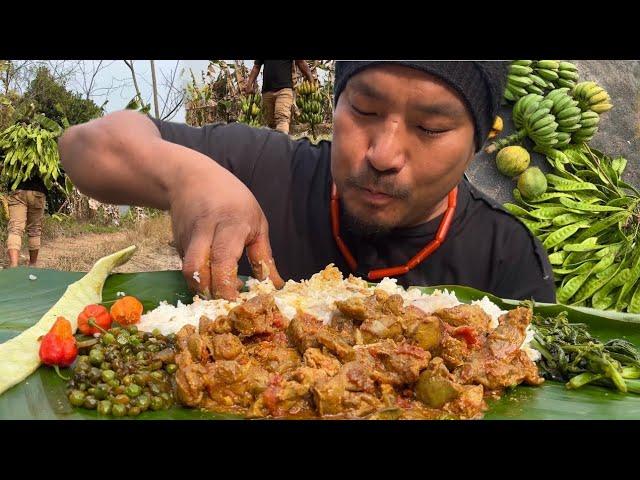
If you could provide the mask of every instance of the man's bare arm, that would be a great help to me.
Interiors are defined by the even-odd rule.
[[[250,73],[249,77],[245,86],[245,93],[249,93],[253,91],[255,87],[256,81],[259,73],[261,69],[261,65],[254,64],[254,65]]]
[[[295,60],[296,64],[303,74],[307,79],[309,82],[313,82],[314,78],[312,73],[306,60]]]
[[[187,282],[193,290],[233,299],[237,293],[237,264],[245,249],[257,278],[270,277],[277,287],[283,284],[272,257],[266,218],[254,196],[238,178],[210,158],[192,149],[163,140],[157,128],[149,118],[136,112],[122,111],[68,129],[59,141],[61,161],[70,178],[82,192],[105,203],[148,206],[171,211],[174,237],[183,260],[183,273]]]

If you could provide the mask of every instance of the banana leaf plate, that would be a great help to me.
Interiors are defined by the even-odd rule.
[[[587,386],[578,390],[567,390],[563,384],[547,381],[540,387],[520,386],[506,392],[500,400],[490,402],[490,408],[485,415],[484,419],[640,419],[640,395],[622,394],[599,387]],[[16,336],[36,323],[63,294],[69,285],[81,279],[86,274],[42,269],[18,268],[0,271],[0,344]],[[65,394],[65,383],[51,368],[41,367],[24,380],[0,395],[0,419],[103,419],[95,411],[70,407]],[[112,274],[107,278],[102,291],[102,302],[107,306],[116,300],[118,291],[133,295],[142,300],[146,310],[154,308],[162,299],[174,304],[179,300],[187,304],[191,299],[180,271],[161,271],[145,273]],[[570,321],[587,323],[593,334],[602,340],[613,338],[625,338],[637,345],[640,344],[640,316],[547,304],[537,304],[535,308],[538,313],[553,315],[568,309]],[[167,411],[145,412],[135,419],[239,419],[239,416],[175,407]],[[426,292],[444,288],[456,293],[460,301],[467,302],[487,296],[502,308],[512,308],[519,302],[500,299],[471,288],[458,286],[435,286],[422,289]],[[37,276],[36,280],[29,279],[31,274]]]

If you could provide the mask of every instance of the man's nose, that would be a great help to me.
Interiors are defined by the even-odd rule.
[[[367,158],[372,167],[379,171],[398,171],[403,167],[406,160],[405,147],[405,133],[400,121],[394,120],[390,120],[382,125],[375,133],[367,153]]]

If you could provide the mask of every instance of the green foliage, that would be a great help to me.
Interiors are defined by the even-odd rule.
[[[16,113],[17,119],[29,118],[33,112],[41,113],[62,126],[66,119],[70,125],[80,124],[103,115],[103,109],[89,99],[85,99],[79,94],[68,91],[63,84],[57,82],[46,67],[40,67],[23,96],[16,105]]]
[[[151,103],[145,105],[140,96],[136,95],[127,105],[124,109],[135,110],[144,114],[148,114],[151,108]]]
[[[62,133],[62,127],[40,116],[31,124],[17,123],[4,130],[0,135],[0,152],[2,156],[2,171],[0,175],[0,181],[10,183],[10,190],[15,190],[20,183],[38,175],[42,180],[49,191],[61,175],[57,138]]]
[[[10,90],[7,94],[0,94],[0,131],[4,130],[13,123],[15,114],[15,105],[20,98],[18,94]]]

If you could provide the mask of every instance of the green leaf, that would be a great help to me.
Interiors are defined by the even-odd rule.
[[[67,196],[69,196],[72,194],[74,186],[68,175],[65,175],[64,189]]]
[[[560,383],[548,381],[538,387],[520,386],[510,390],[498,401],[489,401],[489,408],[484,419],[640,419],[640,395],[622,394],[605,388],[589,385],[576,390],[570,390]],[[34,324],[60,297],[68,285],[82,277],[82,273],[66,272],[22,267],[0,271],[0,288],[3,300],[0,304],[0,342],[5,341]],[[71,408],[66,399],[64,381],[57,377],[52,369],[41,367],[26,380],[0,395],[0,419],[103,419],[94,411]],[[192,300],[181,273],[177,271],[156,272],[112,275],[106,281],[103,291],[103,303],[108,307],[116,300],[119,290],[142,299],[145,310],[153,309],[162,299],[174,304],[179,300],[187,304]],[[640,315],[538,303],[534,307],[539,314],[556,316],[562,310],[569,311],[569,321],[587,323],[592,334],[604,341],[614,338],[625,338],[637,345],[640,344]],[[481,299],[486,296],[504,310],[518,306],[518,301],[499,298],[468,287],[446,285],[421,288],[425,293],[446,289],[455,293],[462,303]],[[206,419],[239,418],[233,415],[209,413],[191,409],[175,407],[167,411],[148,411],[141,414],[138,419]],[[39,278],[34,282],[27,278],[32,272]]]
[[[22,180],[22,176],[23,175],[19,174],[15,177],[15,179],[11,187],[11,190],[15,190]]]
[[[126,105],[125,109],[138,110],[140,109],[140,104],[137,99],[137,97],[135,97]]]
[[[71,322],[71,329],[75,332],[77,325],[77,317],[86,305],[100,302],[102,298],[102,290],[105,281],[114,268],[126,262],[135,251],[135,245],[98,260],[89,273],[79,280],[68,287],[63,295],[36,323],[0,345],[0,395],[9,388],[21,382],[37,369],[40,364],[38,339],[48,332],[58,317],[62,316]]]

